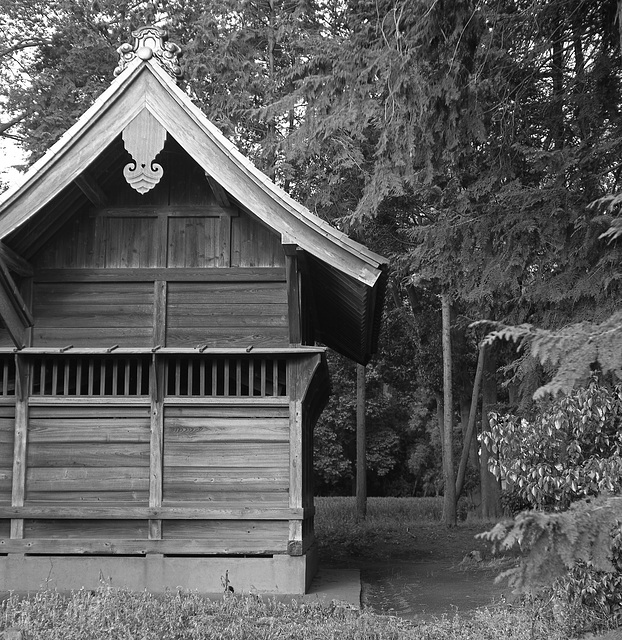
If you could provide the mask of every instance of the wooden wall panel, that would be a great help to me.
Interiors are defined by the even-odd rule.
[[[285,552],[287,547],[288,527],[287,521],[255,521],[251,520],[243,521],[192,521],[176,520],[163,522],[163,539],[182,539],[204,540],[206,544],[206,549],[222,553],[230,552],[263,553]]]
[[[276,267],[285,265],[285,257],[280,237],[272,231],[248,215],[241,212],[240,216],[232,219],[231,246],[231,266],[248,267]]]
[[[35,283],[33,346],[109,346],[115,344],[122,346],[151,346],[153,330],[153,282],[64,282],[60,283]]]
[[[287,407],[236,408],[235,414],[229,406],[219,415],[218,407],[182,406],[167,405],[165,409],[164,446],[164,480],[163,505],[190,502],[222,503],[235,509],[256,505],[259,501],[263,506],[288,507],[289,459],[289,432]]]
[[[157,217],[110,217],[106,219],[104,268],[129,268],[152,267],[158,266],[158,236]]]
[[[200,343],[207,343],[211,346],[286,346],[289,342],[287,308],[287,294],[285,282],[223,282],[170,283],[168,292],[167,325],[167,346],[195,346]]]
[[[24,529],[24,538],[29,539],[39,538],[50,539],[69,539],[67,538],[116,540],[129,539],[147,539],[147,521],[135,520],[73,520],[69,519],[53,520],[25,520]]]
[[[14,406],[0,406],[0,503],[11,503],[12,487],[13,454],[14,450],[15,410]]]
[[[30,411],[26,481],[26,504],[39,501],[92,503],[111,502],[135,502],[146,506],[148,499],[150,426],[149,406],[139,407],[126,406],[109,408],[105,405],[83,406],[62,406],[31,406]]]
[[[167,258],[169,267],[194,267],[199,268],[227,266],[228,258],[223,252],[228,251],[229,244],[221,235],[221,219],[217,217],[194,217],[173,217],[168,219],[168,245]]]
[[[97,246],[100,236],[96,226],[96,219],[87,209],[74,216],[55,233],[31,259],[33,266],[40,268],[90,268],[104,266],[98,262],[100,254]]]

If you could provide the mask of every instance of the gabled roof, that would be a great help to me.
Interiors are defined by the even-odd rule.
[[[376,349],[387,261],[323,221],[293,199],[253,165],[205,116],[154,59],[143,60],[136,57],[82,116],[41,159],[32,166],[21,183],[0,197],[0,242],[40,212],[43,208],[69,188],[126,128],[140,114],[147,110],[209,176],[246,209],[281,236],[283,244],[298,245],[307,256],[318,315],[318,339],[359,362],[366,362]]]

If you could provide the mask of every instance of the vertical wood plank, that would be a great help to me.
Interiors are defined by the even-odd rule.
[[[166,346],[166,313],[168,289],[166,281],[160,280],[154,281],[154,305],[153,328],[153,346]]]
[[[231,267],[231,247],[232,225],[232,220],[231,215],[223,214],[219,219],[219,223],[218,227],[219,231],[218,243],[219,259],[220,267]]]
[[[28,406],[28,365],[19,354],[15,354],[16,376],[15,434],[14,439],[12,495],[12,506],[20,507],[24,505],[26,482]],[[20,539],[24,537],[24,519],[12,519],[10,537]]]

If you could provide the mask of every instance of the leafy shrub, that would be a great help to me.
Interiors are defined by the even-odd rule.
[[[554,402],[533,421],[512,415],[490,414],[490,431],[482,433],[482,439],[494,454],[490,462],[490,470],[503,481],[516,502],[521,501],[533,508],[566,509],[572,502],[584,497],[595,496],[603,492],[619,493],[622,488],[622,384],[610,390],[593,381],[588,387],[580,389]]]
[[[597,620],[622,620],[622,498],[605,497],[622,493],[622,385],[609,389],[599,385],[593,380],[589,386],[553,402],[534,421],[510,415],[491,414],[491,429],[481,437],[495,455],[491,462],[491,471],[506,484],[506,505],[512,513],[522,504],[534,510],[521,512],[513,520],[500,523],[484,536],[506,549],[518,546],[529,553],[520,566],[505,573],[514,587],[550,585],[557,579],[569,602],[579,602],[591,610]]]

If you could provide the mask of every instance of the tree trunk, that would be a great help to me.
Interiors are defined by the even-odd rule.
[[[453,527],[457,525],[457,512],[453,458],[453,399],[452,374],[451,337],[450,333],[451,319],[451,311],[449,298],[447,294],[441,294],[442,316],[442,340],[443,362],[443,396],[444,413],[442,441],[443,460],[444,496],[444,519],[446,526]]]
[[[488,468],[488,461],[491,454],[483,440],[480,444],[481,455],[480,464],[481,498],[481,514],[483,519],[493,519],[501,516],[500,499],[500,489],[498,481]],[[497,401],[496,372],[496,359],[493,348],[491,349],[484,365],[484,374],[482,384],[482,429],[489,429],[488,413]]]
[[[366,472],[366,436],[365,413],[365,366],[357,363],[357,430],[356,434],[357,442],[357,463],[356,484],[357,520],[360,521],[366,519],[367,501]]]
[[[476,419],[478,400],[484,370],[486,347],[482,344],[479,349],[477,367],[473,387],[471,404],[466,432],[464,436],[463,448],[456,478],[456,499],[459,498],[463,488],[466,471]]]

